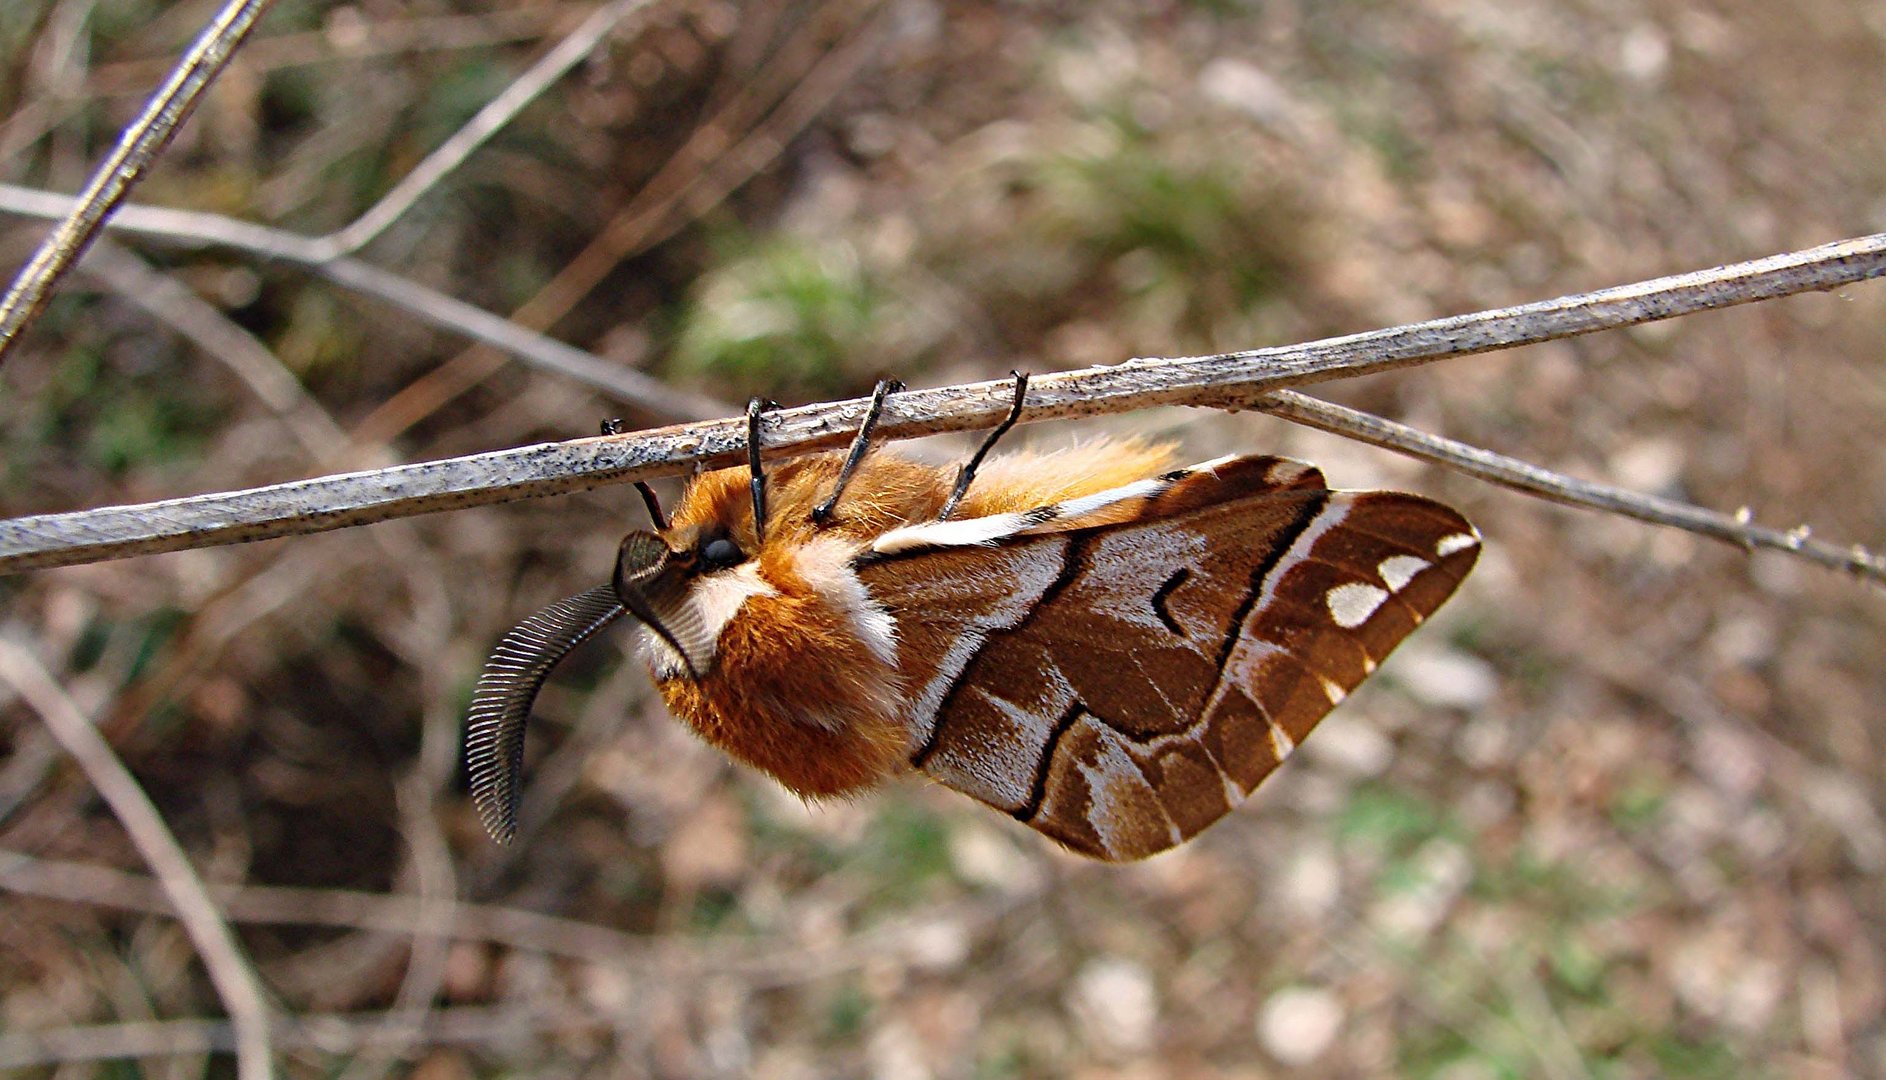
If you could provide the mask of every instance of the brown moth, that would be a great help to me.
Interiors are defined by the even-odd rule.
[[[1019,820],[1078,853],[1109,861],[1135,860],[1178,845],[1233,810],[1396,645],[1445,601],[1474,564],[1481,540],[1454,510],[1414,494],[1332,491],[1312,465],[1272,456],[1229,457],[1173,470],[1168,448],[1129,440],[981,460],[981,451],[958,474],[869,448],[869,428],[890,386],[882,386],[851,454],[797,457],[764,474],[754,464],[701,474],[687,488],[668,523],[648,496],[658,527],[623,539],[613,582],[549,607],[516,627],[497,647],[475,692],[468,743],[472,790],[486,827],[502,842],[514,834],[525,721],[542,680],[567,651],[626,612],[640,621],[641,647],[669,709],[707,741],[807,798],[851,795],[912,768]]]

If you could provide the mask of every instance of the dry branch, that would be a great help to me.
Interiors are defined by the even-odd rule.
[[[422,896],[386,896],[342,890],[223,884],[210,889],[229,919],[238,922],[335,926],[415,936],[433,932],[579,960],[641,974],[658,987],[737,973],[753,987],[790,987],[875,963],[915,963],[917,931],[944,919],[973,932],[1035,902],[1036,889],[1019,889],[895,918],[829,939],[785,942],[730,941],[703,946],[646,939],[604,926],[514,908],[466,903],[453,904],[450,921],[440,926]],[[531,1031],[609,1027],[619,1018],[599,1017],[571,1003],[548,1002],[533,1010],[511,1005],[439,1007],[416,1019],[416,1033],[388,1023],[389,1013],[273,1017],[270,1031],[279,1049],[313,1048],[339,1054],[356,1054],[416,1035],[427,1045],[476,1044]],[[66,1062],[228,1052],[235,1047],[236,1028],[224,1021],[190,1019],[0,1033],[0,1069],[39,1067]],[[0,850],[0,889],[39,897],[164,914],[175,912],[174,902],[151,879],[103,866],[38,859]]]
[[[125,197],[184,122],[271,0],[229,0],[212,20],[138,118],[126,129],[112,153],[100,164],[68,215],[42,244],[16,278],[0,306],[0,365],[48,298],[55,283],[76,262],[113,209]]]
[[[48,1067],[67,1063],[229,1053],[236,1047],[237,1035],[229,1022],[213,1019],[187,1019],[78,1026],[38,1032],[0,1032],[0,1069],[11,1070]],[[528,1011],[509,1005],[448,1007],[433,1011],[427,1018],[422,1036],[428,1046],[482,1046],[537,1033],[607,1031],[615,1020],[576,1011]],[[383,1013],[361,1014],[311,1014],[281,1019],[270,1034],[283,1051],[299,1050],[349,1055],[385,1042],[399,1043],[403,1035],[385,1030]]]
[[[1375,445],[1551,501],[1620,515],[1653,524],[1674,527],[1748,549],[1762,548],[1798,557],[1818,565],[1886,583],[1886,559],[1857,544],[1845,547],[1811,539],[1811,531],[1805,524],[1785,531],[1753,524],[1746,509],[1732,516],[1676,501],[1573,478],[1454,440],[1435,436],[1396,422],[1285,390],[1257,396],[1249,406],[1288,420]]]
[[[108,225],[115,231],[131,232],[193,247],[226,247],[266,258],[303,265],[342,287],[400,308],[436,328],[474,338],[548,371],[556,372],[659,415],[682,419],[706,419],[719,413],[718,404],[700,395],[670,388],[658,380],[531,331],[500,316],[350,256],[327,257],[325,240],[203,212],[132,205],[123,207]],[[0,210],[28,216],[55,218],[70,212],[76,204],[71,197],[0,182]]]
[[[744,448],[744,424],[736,418],[615,436],[588,438],[160,502],[0,521],[0,573],[308,533],[432,512],[585,489],[736,461]],[[1031,383],[1026,421],[1082,417],[1162,405],[1251,405],[1255,396],[1289,386],[1401,368],[1440,359],[1577,335],[1804,292],[1830,289],[1886,275],[1886,234],[1876,234],[1793,253],[1525,305],[1297,345],[1188,358],[1132,360],[1119,365],[1040,375]],[[1010,383],[1002,380],[903,393],[889,400],[879,431],[890,439],[993,426],[1006,412]],[[839,446],[863,416],[863,399],[790,409],[768,417],[764,439],[771,452],[801,452]],[[1847,568],[1869,572],[1873,561],[1848,559]]]
[[[13,687],[42,718],[48,730],[77,763],[115,815],[154,874],[196,948],[213,985],[229,1013],[240,1080],[264,1080],[274,1074],[270,1036],[272,1017],[261,983],[204,884],[149,797],[107,741],[28,649],[0,638],[0,681]]]
[[[586,21],[513,81],[366,211],[343,228],[317,241],[323,260],[353,254],[383,232],[473,152],[578,63],[582,62],[621,21],[647,7],[654,0],[614,0],[599,7]]]

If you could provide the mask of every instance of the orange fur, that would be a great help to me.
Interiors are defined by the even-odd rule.
[[[749,599],[721,631],[713,667],[699,679],[667,678],[659,687],[671,710],[705,739],[738,760],[770,774],[790,790],[807,797],[853,794],[906,767],[907,734],[902,717],[897,670],[872,653],[840,598],[825,596],[794,567],[795,552],[818,536],[862,547],[889,529],[935,519],[953,486],[956,468],[931,466],[879,450],[862,462],[828,524],[813,524],[811,509],[832,493],[843,455],[823,454],[788,460],[768,468],[766,535],[758,556],[761,576],[779,594]],[[991,459],[982,467],[955,516],[970,517],[1024,510],[1110,489],[1157,473],[1170,466],[1171,448],[1130,440]],[[702,529],[719,526],[747,553],[756,547],[748,469],[736,467],[701,474],[685,490],[664,539],[678,549],[688,546]],[[1094,517],[1093,524],[1130,517],[1135,509],[1126,506]]]
[[[1032,509],[1115,488],[1167,471],[1174,466],[1173,446],[1134,438],[1118,441],[1101,440],[1048,451],[1026,451],[988,460],[979,471],[958,512],[959,517],[973,517]],[[1113,517],[1097,517],[1082,524],[1100,524],[1112,520],[1127,520],[1138,511],[1130,505],[1115,509]]]

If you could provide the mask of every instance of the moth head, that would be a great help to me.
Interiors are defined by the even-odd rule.
[[[682,524],[659,533],[639,529],[626,534],[619,546],[611,587],[622,607],[647,627],[657,674],[663,677],[684,676],[698,680],[712,667],[719,633],[746,598],[766,588],[757,575],[757,565],[730,531],[714,525]]]

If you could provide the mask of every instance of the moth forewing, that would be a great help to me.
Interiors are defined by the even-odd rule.
[[[1233,809],[1390,650],[1451,593],[1477,556],[1477,536],[1460,515],[1430,500],[1400,494],[1331,492],[1314,468],[1282,459],[1254,457],[1218,462],[1164,476],[1129,521],[1045,533],[1043,521],[1018,529],[992,550],[954,547],[913,550],[863,566],[861,575],[915,647],[906,663],[913,764],[940,781],[1011,815],[1083,854],[1114,861],[1144,857],[1182,842]]]

